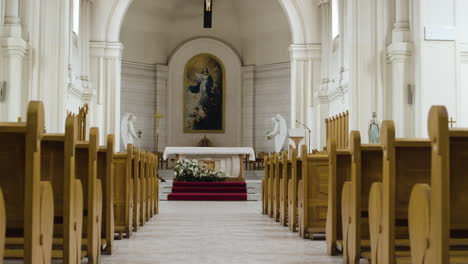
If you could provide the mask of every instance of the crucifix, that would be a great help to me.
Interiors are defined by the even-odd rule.
[[[159,124],[160,118],[161,120],[164,116],[161,113],[158,112],[152,116],[156,119],[156,151],[158,151],[158,147],[159,133]]]
[[[212,28],[212,0],[203,0],[204,2],[204,28]]]
[[[454,126],[455,123],[456,125],[456,121],[454,120],[453,119],[451,116],[450,121],[447,122],[449,123],[451,128],[455,127]]]

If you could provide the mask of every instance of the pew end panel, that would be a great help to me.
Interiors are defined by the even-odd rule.
[[[288,175],[289,179],[288,180],[288,227],[291,232],[296,232],[298,211],[297,206],[297,200],[298,178],[298,174],[301,171],[298,171],[298,166],[297,149],[292,147],[291,152],[291,171]]]
[[[44,123],[44,108],[42,103],[37,101],[31,101],[28,106],[26,123],[0,123],[0,163],[3,173],[0,179],[0,186],[3,192],[5,201],[6,229],[6,238],[23,238],[24,249],[19,250],[17,257],[23,258],[25,263],[38,263],[50,263],[52,252],[52,239],[54,204],[52,187],[49,182],[41,181],[41,172],[40,168],[41,158],[41,141],[43,137]],[[8,242],[6,242],[5,258],[11,258],[13,249],[8,249]]]
[[[133,231],[138,231],[140,226],[139,223],[140,217],[141,211],[140,213],[141,204],[140,189],[141,189],[139,172],[140,174],[140,150],[137,146],[134,150],[134,158],[132,164],[132,168],[133,188],[134,186],[133,193]]]
[[[280,184],[279,189],[280,187],[280,204],[279,209],[280,221],[281,225],[286,226],[287,226],[288,214],[288,181],[290,177],[291,173],[291,163],[289,159],[288,161],[288,152],[283,150],[280,162]]]
[[[411,195],[409,217],[409,226],[411,249],[411,258],[414,263],[421,263],[425,260],[429,263],[468,263],[467,239],[468,235],[468,221],[467,204],[468,198],[466,194],[468,173],[466,167],[468,160],[468,129],[449,129],[448,114],[445,106],[433,106],[430,111],[428,122],[428,133],[431,141],[432,149],[431,179],[430,184],[419,183],[414,186]],[[455,251],[451,249],[455,247],[460,247]]]
[[[376,237],[380,247],[376,248],[376,245],[371,245],[371,251],[377,250],[377,252],[371,252],[371,256],[376,256],[383,263],[394,263],[397,259],[397,252],[408,252],[408,243],[409,239],[408,226],[408,206],[410,198],[410,193],[413,186],[418,183],[429,183],[430,178],[431,158],[431,148],[429,140],[421,139],[395,139],[395,128],[392,121],[384,121],[381,132],[383,156],[383,171],[381,189],[377,188],[374,189],[375,193],[369,198],[369,206],[379,207],[378,202],[371,200],[381,198],[381,208],[369,208],[369,227],[371,231],[376,230],[381,226],[381,231],[379,235],[371,234],[371,238]],[[374,219],[370,217],[377,214],[381,210],[382,219]],[[405,248],[401,248],[397,241],[404,241]],[[398,250],[395,246],[399,246]]]
[[[105,242],[105,248],[104,252],[108,254],[112,254],[113,244],[115,230],[113,198],[114,199],[113,191],[114,181],[114,135],[107,135],[107,145],[99,147],[97,157],[97,178],[101,180],[102,188],[102,228],[101,226],[102,234],[102,238]]]
[[[267,215],[268,215],[268,190],[269,170],[269,161],[268,156],[265,156],[264,159],[264,176],[262,180],[262,214]]]
[[[344,226],[342,223],[342,201],[349,203],[350,197],[342,198],[342,192],[345,182],[349,182],[351,179],[351,152],[347,149],[337,149],[336,139],[330,138],[328,145],[328,175],[329,173],[328,182],[328,190],[327,211],[326,230],[327,252],[330,255],[336,255],[338,252],[338,243],[343,244],[343,237],[342,237]],[[348,219],[347,221],[344,223],[348,223]]]
[[[325,232],[328,198],[328,156],[327,154],[311,154],[302,156],[302,176],[303,178],[300,183],[301,194],[301,198],[299,202],[300,232],[301,237],[308,237],[313,238],[314,234]]]
[[[79,141],[76,146],[76,177],[81,180],[83,187],[84,208],[83,213],[83,231],[84,235],[83,239],[86,239],[86,243],[88,262],[94,264],[99,262],[100,257],[101,239],[102,211],[102,184],[101,180],[97,178],[98,164],[99,132],[97,128],[90,128],[89,142]]]
[[[127,238],[131,237],[133,229],[132,227],[133,223],[133,180],[132,176],[133,150],[133,145],[129,144],[127,147],[127,152],[123,153],[116,153],[114,156],[114,186],[113,191],[114,201],[114,210],[115,232],[118,233],[120,238],[123,237],[124,232]]]

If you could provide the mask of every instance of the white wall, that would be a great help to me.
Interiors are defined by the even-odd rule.
[[[168,81],[171,69],[165,65],[155,65],[127,62],[122,63],[122,91],[121,95],[122,101],[122,115],[126,112],[133,112],[137,117],[135,124],[136,129],[141,128],[143,133],[142,147],[152,151],[155,147],[155,129],[152,114],[159,111],[164,117],[160,122],[158,151],[163,151],[165,146],[174,145],[195,146],[204,134],[183,134],[181,117],[171,117],[169,111],[179,114],[182,108],[181,97],[174,96],[168,87],[174,87]],[[290,97],[290,63],[285,63],[260,66],[246,66],[242,68],[242,83],[243,91],[241,112],[237,109],[227,112],[227,122],[235,126],[240,122],[242,130],[241,141],[241,146],[252,146],[258,151],[273,151],[273,142],[265,139],[266,132],[272,130],[271,117],[277,113],[282,114],[289,123],[290,111],[289,103]],[[216,146],[232,146],[233,140],[225,140],[227,136],[207,134],[210,139],[220,138],[214,141]],[[232,113],[241,114],[241,121],[233,119]],[[170,143],[168,141],[168,134],[175,135]],[[225,99],[230,100],[228,95]],[[240,130],[236,127],[235,132]]]
[[[213,8],[213,29],[203,29],[203,10],[198,2],[179,0],[166,1],[160,0],[140,0],[134,2],[129,9],[122,26],[121,39],[126,48],[123,56],[123,60],[153,64],[167,64],[169,58],[176,48],[192,38],[205,36],[220,39],[234,48],[240,55],[244,65],[262,65],[289,61],[288,47],[292,42],[292,37],[286,17],[277,0],[238,0],[234,1],[228,0],[220,0],[215,2]]]
[[[290,63],[283,63],[256,67],[255,72],[255,90],[254,111],[255,123],[254,129],[255,143],[255,151],[274,152],[274,142],[265,138],[268,131],[273,131],[273,124],[271,119],[274,115],[279,114],[283,116],[286,120],[287,124],[290,124],[290,113],[291,109],[290,105],[291,87],[291,74]]]
[[[127,113],[133,113],[137,118],[134,123],[135,133],[140,129],[143,133],[139,144],[134,144],[142,148],[151,151],[155,149],[155,137],[154,133],[155,127],[155,120],[153,116],[156,112],[156,69],[155,65],[151,65],[138,63],[124,62],[122,64],[122,79],[121,102],[121,116],[123,116]],[[124,146],[120,143],[121,148]],[[118,142],[122,142],[120,138]]]

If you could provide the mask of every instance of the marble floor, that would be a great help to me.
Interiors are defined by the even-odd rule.
[[[318,263],[322,264],[335,263],[342,263],[342,259],[338,257],[330,257],[326,255],[326,246],[324,241],[318,241],[304,240],[298,237],[297,233],[292,233],[269,218],[260,213],[261,202],[192,202],[168,201],[160,203],[160,214],[155,217],[130,239],[117,240],[113,256],[102,256],[101,264],[135,264],[180,263],[243,263]]]

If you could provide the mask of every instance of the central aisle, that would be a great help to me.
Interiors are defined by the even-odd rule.
[[[318,241],[304,240],[298,237],[297,233],[290,233],[286,227],[282,227],[260,212],[261,202],[202,202],[160,201],[160,214],[155,217],[130,239],[117,240],[113,256],[102,255],[102,264],[142,264],[171,263],[212,263],[216,264],[227,263],[318,263],[322,264],[335,263],[342,263],[341,257],[327,257],[326,252],[326,246],[324,241]]]

